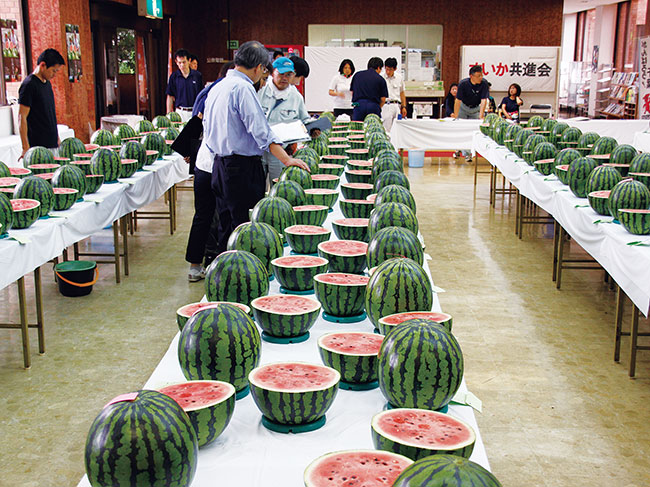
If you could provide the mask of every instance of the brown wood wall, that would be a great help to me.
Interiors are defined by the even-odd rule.
[[[322,3],[303,0],[286,0],[281,2],[274,0],[229,0],[225,1],[197,0],[191,2],[178,0],[177,13],[173,21],[174,49],[183,46],[198,55],[204,79],[216,79],[219,65],[206,65],[206,57],[231,57],[226,48],[228,23],[223,20],[230,18],[230,38],[242,42],[253,39],[270,44],[307,44],[308,24],[441,24],[443,28],[443,78],[447,86],[458,79],[460,45],[521,45],[560,46],[561,40],[563,0],[534,1],[528,0],[462,0],[414,1],[408,2],[392,0],[332,0]]]

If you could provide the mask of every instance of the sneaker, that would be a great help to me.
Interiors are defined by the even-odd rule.
[[[460,157],[461,153],[460,151],[455,151],[453,155],[453,158],[456,159],[459,157]]]
[[[473,160],[471,155],[467,155],[466,158],[465,156],[466,162],[472,162]]]
[[[204,268],[202,268],[190,267],[188,275],[188,281],[191,282],[196,282],[201,280],[205,278],[205,272]]]

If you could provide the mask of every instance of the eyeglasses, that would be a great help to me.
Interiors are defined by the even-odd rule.
[[[262,74],[268,74],[269,71],[268,70],[266,67],[260,64],[260,65],[262,68]]]

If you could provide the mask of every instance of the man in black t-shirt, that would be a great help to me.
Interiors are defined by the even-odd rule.
[[[19,89],[19,130],[22,146],[21,159],[30,147],[37,146],[43,146],[47,148],[54,149],[58,147],[59,141],[54,97],[52,87],[50,82],[65,63],[63,58],[59,52],[50,48],[39,55],[35,71],[24,79]]]
[[[489,87],[487,81],[483,80],[483,74],[481,65],[476,65],[471,67],[469,72],[470,76],[460,81],[457,92],[453,117],[463,119],[483,119],[485,114],[486,104],[489,97]]]
[[[373,57],[368,62],[368,69],[354,74],[350,86],[350,90],[352,93],[352,100],[353,108],[352,120],[357,121],[363,121],[368,113],[374,113],[381,117],[381,108],[388,97],[388,89],[385,79],[379,74],[383,67],[383,62],[381,58]]]

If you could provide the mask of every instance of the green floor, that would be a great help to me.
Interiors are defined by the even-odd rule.
[[[612,362],[615,296],[602,281],[602,271],[565,271],[561,292],[551,282],[552,229],[547,227],[527,228],[522,242],[514,234],[514,206],[498,199],[496,210],[488,206],[487,175],[479,176],[478,190],[474,191],[472,167],[446,159],[427,159],[424,169],[409,170],[421,228],[432,260],[429,264],[436,284],[447,291],[439,296],[443,310],[454,315],[454,331],[465,353],[467,386],[483,401],[484,410],[477,418],[493,471],[505,487],[537,486],[646,487],[650,478],[650,413],[650,352],[639,353],[636,380],[627,378],[628,340],[624,338],[621,364]],[[177,329],[174,314],[179,306],[202,298],[203,283],[187,283],[184,253],[192,212],[192,193],[180,191],[178,231],[171,237],[164,221],[141,222],[137,235],[131,238],[131,273],[116,286],[112,266],[101,266],[101,277],[89,297],[74,299],[59,295],[48,264],[43,269],[47,353],[37,355],[36,332],[32,331],[32,368],[23,370],[20,332],[0,329],[0,381],[5,391],[0,398],[0,486],[75,486],[83,474],[83,448],[88,427],[102,406],[115,395],[141,388],[166,350]],[[17,314],[17,293],[14,286],[0,291],[0,322]],[[92,238],[93,248],[111,248],[111,233]],[[31,276],[27,288],[32,292]]]

